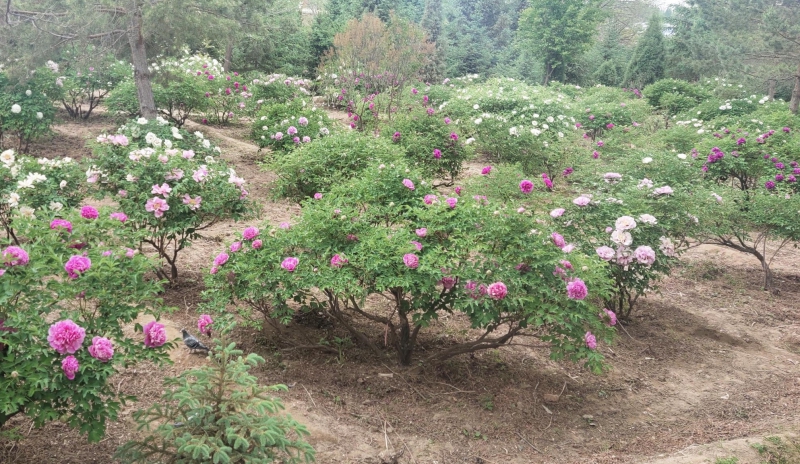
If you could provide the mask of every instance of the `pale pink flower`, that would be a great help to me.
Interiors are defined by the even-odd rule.
[[[415,232],[418,237],[422,238],[426,237],[427,233],[427,229],[425,228],[420,228],[415,230]]]
[[[562,251],[565,253],[569,253],[573,251],[576,247],[574,244],[566,244],[563,248],[562,246]]]
[[[617,321],[617,317],[615,313],[607,308],[603,308],[603,313],[601,313],[601,317],[603,318],[607,318],[608,320],[608,326],[612,326],[616,325]]]
[[[62,369],[66,377],[70,380],[74,380],[76,374],[79,370],[80,365],[77,359],[74,356],[70,355],[62,360]]]
[[[126,214],[122,212],[115,212],[110,214],[110,218],[113,219],[119,220],[120,222],[125,223],[126,222],[128,218]]]
[[[437,196],[432,194],[429,194],[424,196],[423,200],[425,204],[430,205],[438,202],[438,198]]]
[[[201,165],[197,170],[193,171],[192,177],[196,182],[200,183],[205,181],[209,174],[208,170],[206,165]]]
[[[74,353],[80,349],[85,337],[85,330],[68,318],[67,320],[57,322],[50,326],[47,339],[51,347],[60,354],[70,354]]]
[[[589,204],[591,200],[589,197],[582,195],[573,200],[574,204],[580,207],[583,207]]]
[[[251,246],[252,246],[253,249],[259,249],[261,248],[263,244],[262,240],[258,239],[253,241]]]
[[[154,197],[146,201],[145,208],[147,212],[153,212],[155,217],[158,218],[162,217],[165,211],[169,210],[170,207],[164,199],[158,197]]]
[[[446,202],[451,209],[453,209],[456,207],[458,200],[457,198],[451,197],[446,199]]]
[[[123,198],[127,197],[127,191],[122,189],[118,191],[118,195]]]
[[[138,250],[127,248],[126,251],[126,257],[129,258],[133,258],[138,252]]]
[[[498,300],[502,300],[507,294],[507,289],[506,285],[502,282],[496,282],[489,285],[487,291],[488,295],[493,299]]]
[[[169,194],[172,190],[172,189],[167,183],[163,183],[163,184],[159,186],[160,185],[156,184],[152,186],[151,193],[155,195],[163,195],[165,198],[169,196]]]
[[[670,195],[674,193],[672,188],[669,186],[663,186],[653,190],[654,195]]]
[[[416,247],[418,251],[421,251],[422,249],[422,245],[420,242],[414,241],[409,242]]]
[[[211,325],[213,324],[213,320],[210,315],[206,314],[202,314],[199,318],[197,323],[198,331],[203,334],[210,337],[211,335]]]
[[[403,179],[403,181],[402,182],[404,186],[411,190],[414,190],[415,188],[414,183],[409,179]]]
[[[636,228],[637,224],[634,218],[630,216],[621,216],[616,220],[615,225],[616,230],[622,231],[629,230]]]
[[[321,200],[323,197],[324,196],[320,193],[318,192],[314,194],[313,198],[316,200]]]
[[[572,299],[581,300],[585,299],[588,294],[588,290],[584,282],[580,278],[576,278],[571,281],[567,283],[567,294],[568,298]]]
[[[160,347],[166,343],[167,335],[164,325],[152,320],[143,327],[144,339],[144,345],[148,348]]]
[[[615,250],[613,248],[606,246],[602,246],[598,248],[597,247],[596,251],[599,257],[605,261],[609,261],[613,258],[615,254]]]
[[[551,211],[550,214],[551,217],[556,218],[561,216],[565,213],[565,209],[563,208],[558,208]]]
[[[634,256],[639,263],[649,266],[655,262],[656,257],[655,252],[652,248],[648,246],[643,245],[636,248],[634,252]]]
[[[184,194],[182,202],[189,207],[190,210],[195,211],[200,208],[202,199],[199,195],[194,198],[187,194]]]
[[[663,254],[669,257],[673,257],[675,254],[675,247],[670,238],[662,236],[660,239],[660,243],[659,248]]]
[[[592,350],[595,350],[597,347],[596,337],[590,332],[586,332],[585,337],[585,342],[587,347]]]
[[[611,240],[615,243],[619,245],[628,246],[632,244],[632,236],[629,232],[616,229],[611,234]]]
[[[289,272],[293,272],[299,263],[299,262],[298,258],[294,257],[287,257],[282,261],[281,266],[281,267]]]
[[[238,241],[234,242],[230,245],[230,251],[236,253],[234,252],[238,252],[241,249],[242,245],[242,243]]]
[[[336,254],[331,258],[330,262],[331,266],[337,268],[341,268],[341,267],[349,262],[344,256],[337,254]]]
[[[111,360],[114,354],[114,350],[112,342],[108,338],[95,336],[92,340],[92,345],[87,348],[91,356],[102,362],[107,362]]]
[[[192,151],[194,150],[184,150],[182,153],[182,157],[185,159],[192,159],[195,155],[196,154]]]
[[[419,264],[419,260],[417,256],[414,254],[408,253],[410,254],[405,254],[403,257],[403,261],[406,266],[410,268],[415,269],[417,268]]]
[[[551,233],[551,238],[554,244],[559,247],[563,249],[566,245],[566,243],[563,236],[555,232]]]
[[[287,222],[281,222],[278,227],[281,229],[283,229],[287,230],[291,228],[291,224]]]

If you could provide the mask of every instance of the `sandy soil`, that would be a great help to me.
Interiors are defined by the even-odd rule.
[[[328,326],[294,323],[280,334],[240,329],[235,335],[242,349],[262,354],[268,363],[254,372],[266,384],[282,383],[292,386],[282,397],[290,414],[308,426],[320,463],[381,463],[380,452],[403,452],[398,463],[622,463],[679,464],[713,463],[716,458],[738,455],[740,463],[761,462],[751,445],[770,435],[794,436],[800,429],[800,253],[793,248],[780,253],[773,264],[780,294],[759,291],[761,271],[757,261],[737,252],[704,245],[684,254],[681,265],[664,282],[660,293],[645,297],[614,345],[600,347],[612,370],[598,377],[571,363],[550,361],[543,349],[527,346],[513,346],[462,357],[416,374],[400,369],[394,361],[353,348],[343,356],[289,349],[281,339],[289,333],[303,333],[312,340],[335,335]],[[137,395],[138,401],[125,407],[119,420],[109,424],[107,438],[91,446],[58,421],[36,430],[25,417],[13,421],[25,438],[15,446],[0,448],[0,463],[106,463],[117,446],[136,435],[130,414],[160,398],[162,378],[208,362],[203,355],[190,354],[182,347],[170,354],[174,364],[163,370],[144,364],[115,376],[119,391]],[[195,327],[203,275],[214,255],[246,224],[222,223],[206,231],[180,258],[181,278],[164,296],[166,303],[179,309],[166,317],[169,334],[177,336],[181,327]],[[262,154],[246,140],[246,126],[219,128],[203,126],[203,130],[223,148],[223,155],[247,181],[251,195],[264,203],[261,221],[277,224],[300,212],[296,204],[269,200],[275,174],[258,167]],[[33,147],[41,155],[87,156],[84,141],[116,125],[100,115],[86,123],[67,122],[56,127],[56,137]],[[462,317],[454,316],[439,320],[420,340],[422,351],[451,337],[467,336],[469,326]],[[467,173],[479,172],[478,164],[468,166]],[[195,130],[201,127],[191,123],[186,128]]]

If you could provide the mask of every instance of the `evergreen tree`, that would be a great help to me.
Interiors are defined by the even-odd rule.
[[[427,31],[430,42],[437,42],[442,31],[442,0],[426,0],[425,7],[421,22],[421,26]]]
[[[656,12],[651,18],[644,33],[637,44],[625,73],[623,83],[628,86],[639,88],[663,78],[664,74],[664,64],[666,57],[666,52],[661,14]]]

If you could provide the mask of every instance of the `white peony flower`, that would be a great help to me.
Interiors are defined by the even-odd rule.
[[[41,120],[42,118],[43,120],[43,113],[41,112],[37,112],[36,115],[37,119]]]
[[[628,246],[632,244],[632,237],[630,233],[626,231],[620,230],[614,230],[611,234],[611,240],[615,243],[621,245]]]
[[[26,95],[27,96],[31,96],[32,94],[32,92],[29,88],[28,91],[27,89],[25,93]]]
[[[140,125],[146,125],[148,122],[149,121],[145,118],[142,117],[137,119],[137,123]]]
[[[33,208],[26,206],[21,206],[18,211],[20,216],[24,218],[35,219],[35,217],[34,212],[35,212],[34,208]]]
[[[8,201],[7,201],[10,207],[17,207],[19,204],[20,199],[20,195],[15,192],[13,192],[9,194],[9,196]]]
[[[634,219],[630,216],[621,216],[616,220],[615,225],[616,229],[621,231],[630,230],[636,228],[636,223]]]
[[[19,114],[21,111],[21,106],[17,104],[13,104],[11,108],[12,113]]]
[[[681,153],[677,155],[678,158],[682,160],[684,160],[688,157],[686,156],[688,155]]]
[[[59,202],[50,202],[49,205],[49,209],[56,212],[61,211],[63,208],[63,204]]]
[[[15,159],[14,150],[10,149],[0,153],[0,162],[7,166],[14,163]]]
[[[651,163],[653,160],[654,159],[650,157],[646,157],[642,159],[642,163],[647,164]]]
[[[657,219],[653,216],[649,214],[643,214],[639,216],[639,220],[644,223],[649,224],[655,224],[657,223]]]

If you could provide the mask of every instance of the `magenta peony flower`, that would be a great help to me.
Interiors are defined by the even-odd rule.
[[[313,198],[316,200],[321,200],[323,197],[324,196],[320,193],[318,192],[314,194]]]
[[[241,249],[242,245],[243,244],[239,241],[234,241],[236,242],[231,243],[229,250],[234,253],[239,251]]]
[[[110,218],[113,219],[119,220],[120,222],[125,223],[126,222],[128,218],[126,214],[122,212],[115,212],[110,214]]]
[[[614,128],[616,126],[612,123],[608,123],[607,125],[606,123],[606,128],[610,130]]]
[[[434,149],[433,151],[433,155],[435,159],[440,159],[442,155],[442,154],[441,150],[437,149]]]
[[[586,332],[585,337],[585,342],[587,347],[592,350],[595,350],[597,346],[596,337],[590,332]]]
[[[598,159],[600,155],[600,153],[596,151],[593,151],[592,156],[593,159]]]
[[[289,272],[293,272],[299,263],[299,262],[298,258],[294,257],[287,257],[282,261],[281,266],[281,267]]]
[[[451,140],[456,141],[459,139],[459,136],[455,133],[454,132],[450,134],[450,136]]]
[[[487,291],[488,295],[493,299],[498,300],[502,300],[507,294],[507,289],[506,285],[502,282],[496,282],[489,285]]]
[[[159,347],[165,344],[167,336],[164,325],[159,323],[154,320],[146,324],[143,329],[144,337],[144,343],[147,348],[152,348]]]
[[[457,186],[454,188],[454,192],[458,195],[460,196],[461,194],[462,188],[461,186]]]
[[[606,246],[601,246],[595,250],[599,257],[605,261],[609,261],[614,257],[616,253],[614,249],[610,247]]]
[[[415,232],[418,237],[424,238],[427,234],[427,229],[425,228],[420,228],[415,230]]]
[[[255,238],[259,235],[259,229],[253,226],[245,228],[242,234],[244,240],[251,240]]]
[[[21,248],[16,246],[9,246],[3,250],[2,255],[2,263],[8,266],[22,265],[26,265],[29,261],[29,257],[28,253]]]
[[[259,249],[261,248],[263,244],[262,240],[258,239],[253,241],[251,246],[252,246],[253,249]]]
[[[598,147],[602,147],[604,146],[604,142],[601,140],[596,142]]]
[[[639,263],[649,266],[653,264],[656,258],[655,252],[652,248],[648,246],[642,245],[637,248],[634,252],[634,256]]]
[[[74,356],[70,355],[62,360],[62,369],[66,377],[70,380],[74,380],[76,374],[79,370],[79,362]]]
[[[415,187],[413,183],[410,179],[403,179],[402,184],[406,187],[411,190],[415,190]]]
[[[330,262],[331,266],[336,268],[340,268],[342,267],[349,262],[344,256],[337,254],[336,254],[331,258]]]
[[[588,290],[584,282],[578,278],[574,278],[571,282],[567,283],[567,294],[570,299],[582,300],[585,299],[588,294]]]
[[[88,219],[97,219],[99,215],[97,209],[91,206],[83,206],[80,213],[83,218]]]
[[[551,238],[554,244],[558,247],[563,249],[566,244],[566,243],[563,236],[555,232],[551,233]]]
[[[72,354],[79,350],[85,338],[85,330],[68,318],[67,320],[57,322],[50,326],[47,339],[51,347],[60,354]]]
[[[446,202],[451,209],[453,209],[456,207],[458,200],[459,199],[451,197],[446,199]]]
[[[223,265],[228,261],[229,257],[230,256],[226,253],[222,252],[223,253],[218,254],[213,261],[214,266],[218,267]]]
[[[87,272],[91,267],[91,260],[87,257],[78,255],[74,255],[69,258],[64,267],[66,271],[71,279],[77,279],[81,274]]]
[[[551,217],[556,218],[561,216],[565,213],[565,209],[563,208],[558,208],[551,211],[550,214]]]
[[[492,166],[486,166],[481,170],[481,174],[483,175],[487,175],[491,172],[492,168]]]
[[[553,182],[548,178],[544,178],[543,181],[545,185],[548,190],[552,190],[553,186]]]
[[[416,247],[418,251],[421,251],[422,249],[423,248],[421,243],[416,241],[411,241],[410,243]]]
[[[425,204],[430,205],[439,201],[437,196],[432,194],[429,194],[424,196],[423,200]]]
[[[213,320],[210,315],[206,314],[202,314],[199,318],[197,323],[198,331],[203,334],[210,337],[212,332],[211,331],[211,327],[213,323]]]
[[[69,221],[62,219],[60,219],[56,218],[58,219],[53,219],[50,224],[50,229],[53,230],[60,228],[66,229],[68,233],[72,233],[72,225]]]
[[[525,179],[520,182],[519,187],[520,191],[525,194],[530,194],[534,187],[534,184],[529,180]]]
[[[102,362],[107,362],[111,360],[114,353],[113,344],[108,338],[95,336],[92,340],[92,345],[87,348],[91,356]]]
[[[419,265],[419,261],[418,257],[414,254],[408,253],[410,254],[405,254],[403,257],[403,261],[406,266],[412,269],[416,269]]]
[[[603,313],[599,316],[603,317],[608,318],[608,326],[612,326],[616,325],[617,321],[617,317],[615,313],[613,311],[606,309],[608,308],[603,308]]]
[[[399,132],[395,132],[392,137],[392,139],[394,142],[398,142],[399,141],[401,137],[401,133]]]

